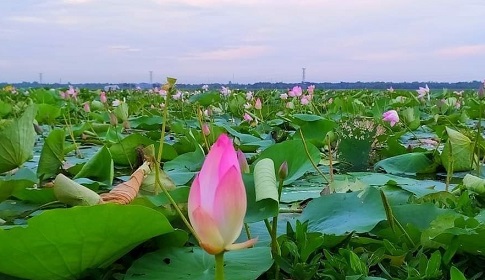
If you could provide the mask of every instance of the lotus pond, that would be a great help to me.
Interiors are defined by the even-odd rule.
[[[485,175],[483,166],[485,146],[481,124],[485,100],[483,87],[476,91],[457,91],[422,88],[414,90],[330,90],[296,86],[286,91],[266,89],[254,92],[230,88],[204,88],[190,92],[177,89],[174,79],[169,78],[163,88],[109,91],[78,89],[18,89],[7,87],[0,90],[0,279],[126,279],[212,279],[216,278],[214,257],[204,251],[186,223],[189,190],[213,143],[223,134],[229,135],[239,156],[246,195],[247,209],[239,242],[258,237],[256,244],[250,248],[225,252],[224,267],[226,279],[485,279]]]

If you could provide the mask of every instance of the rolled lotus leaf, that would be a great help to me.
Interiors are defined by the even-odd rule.
[[[62,174],[58,174],[55,179],[53,190],[55,195],[58,200],[69,205],[74,206],[82,205],[83,206],[88,206],[100,204],[101,200],[100,196],[97,193],[86,187],[85,187]]]

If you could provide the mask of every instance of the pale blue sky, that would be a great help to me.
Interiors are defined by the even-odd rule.
[[[306,66],[306,80],[318,82],[361,81],[462,81],[481,80],[485,78],[485,0],[285,0],[107,0],[0,0],[0,82],[37,81],[42,71],[44,82],[113,82],[149,82],[149,70],[153,70],[154,81],[161,81],[167,76],[177,77],[181,83],[197,83],[228,82],[251,83],[261,81],[280,82],[301,82],[301,68]]]

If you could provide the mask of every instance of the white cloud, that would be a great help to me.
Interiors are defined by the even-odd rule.
[[[16,22],[25,23],[45,23],[48,21],[45,19],[40,17],[32,16],[12,16],[6,18],[7,20]]]
[[[270,48],[266,46],[256,46],[249,45],[245,46],[241,46],[224,48],[208,51],[189,53],[181,59],[185,59],[192,60],[190,59],[201,60],[226,60],[249,59],[256,58],[260,57],[268,52]]]
[[[485,55],[485,44],[477,44],[473,45],[464,45],[444,48],[440,49],[435,52],[436,55],[443,58],[453,58],[468,57],[481,56]]]
[[[405,61],[416,58],[416,55],[405,50],[388,50],[390,51],[376,52],[368,52],[353,56],[350,58],[357,60],[371,62],[388,62],[390,63],[398,61]]]
[[[142,50],[138,48],[134,48],[126,45],[111,45],[113,46],[109,46],[106,48],[110,51],[119,52],[139,52]]]

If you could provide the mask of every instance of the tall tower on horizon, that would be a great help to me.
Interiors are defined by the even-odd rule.
[[[302,70],[302,84],[305,84],[306,80],[306,68],[303,67]]]
[[[39,73],[39,83],[42,84],[43,82],[43,73],[41,73],[43,72]]]
[[[149,78],[150,84],[153,84],[153,72],[151,69],[149,72]]]

